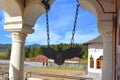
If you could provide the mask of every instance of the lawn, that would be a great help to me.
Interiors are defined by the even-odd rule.
[[[0,59],[6,59],[7,57],[7,51],[0,51]]]

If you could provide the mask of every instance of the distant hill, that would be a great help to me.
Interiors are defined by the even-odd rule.
[[[0,44],[0,51],[6,51],[10,46],[11,48],[11,44]],[[34,47],[32,46],[38,47],[42,46],[38,44],[32,44],[30,45],[25,45],[27,46]]]
[[[11,44],[0,44],[0,51],[6,51],[10,46],[11,48]]]
[[[32,46],[39,47],[42,45],[38,44],[32,44],[30,45],[25,45],[27,46],[34,47]]]

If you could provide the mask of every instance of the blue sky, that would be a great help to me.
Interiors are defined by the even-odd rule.
[[[53,44],[66,43],[70,43],[71,37],[73,26],[74,18],[76,7],[76,0],[56,0],[51,7],[50,11],[49,12],[50,33],[50,43]],[[83,9],[80,6],[79,11],[79,15],[77,24],[76,28],[75,39],[74,38],[75,43],[83,43],[92,39],[98,36],[99,34],[97,30],[97,20],[95,16],[95,15],[88,11]],[[37,44],[46,45],[47,43],[46,29],[45,14],[44,14],[40,16],[36,22],[35,27],[34,25],[35,32],[32,34],[28,35],[27,39],[26,40],[26,44]],[[4,43],[11,43],[11,34],[3,29],[4,21],[4,17],[1,10],[0,11],[0,38],[1,36],[0,43],[6,44]]]

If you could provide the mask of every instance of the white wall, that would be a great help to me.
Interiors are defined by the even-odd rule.
[[[96,69],[96,59],[100,57],[102,55],[103,57],[103,48],[102,44],[92,44],[88,45],[88,72],[93,73],[101,73],[102,70],[100,69]],[[90,60],[91,54],[94,59],[94,68],[90,68]]]

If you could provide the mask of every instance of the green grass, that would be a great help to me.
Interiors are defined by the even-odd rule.
[[[80,60],[80,62],[78,63],[83,64],[88,64],[88,60]]]
[[[43,69],[43,68],[45,69],[49,69],[62,70],[77,70],[84,71],[84,69],[83,68],[79,68],[69,67],[59,66],[57,67],[53,66],[55,67],[51,66],[47,66],[45,67],[39,67]]]
[[[0,51],[0,59],[6,59],[7,58],[7,54],[6,53],[8,52],[4,51]]]

